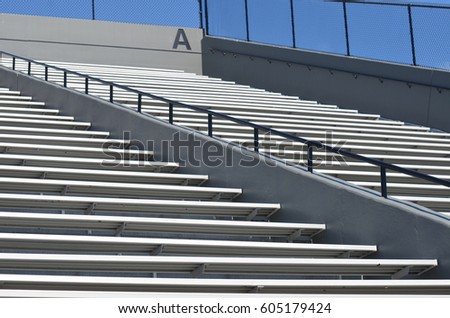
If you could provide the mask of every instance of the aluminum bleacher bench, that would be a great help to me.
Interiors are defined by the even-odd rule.
[[[219,240],[166,238],[144,238],[120,237],[65,235],[26,234],[8,233],[0,233],[0,247],[1,251],[47,252],[95,254],[110,254],[135,255],[139,254],[150,255],[170,255],[217,256],[268,257],[272,258],[281,257],[297,258],[302,257],[321,258],[328,257],[361,258],[378,251],[375,245],[351,245],[267,242]]]
[[[128,212],[162,214],[181,214],[235,217],[241,217],[250,220],[256,218],[260,218],[267,219],[281,208],[279,204],[236,202],[195,201],[173,200],[161,200],[118,198],[67,196],[0,193],[0,207],[27,209],[73,210],[78,211],[83,211],[87,214],[99,212],[119,212],[126,213]]]
[[[225,274],[274,275],[335,276],[339,275],[346,276],[364,275],[364,276],[401,278],[408,275],[418,276],[437,266],[437,260],[410,260],[406,259],[398,260],[362,259],[341,259],[277,258],[231,257],[165,256],[126,256],[92,255],[48,254],[0,253],[0,269],[15,269],[57,271],[86,271],[150,273],[154,272],[163,273],[185,273],[197,277],[204,274]]]
[[[276,279],[219,279],[165,278],[101,277],[57,275],[10,275],[0,274],[0,282],[3,286],[0,290],[0,297],[49,297],[53,298],[64,297],[114,297],[118,298],[125,297],[142,298],[152,297],[157,293],[220,293],[230,293],[234,294],[249,293],[274,294],[278,293],[293,294],[373,294],[387,295],[392,294],[407,295],[450,294],[450,280],[444,280],[343,280],[320,280],[312,279],[302,280],[292,279],[288,280]]]

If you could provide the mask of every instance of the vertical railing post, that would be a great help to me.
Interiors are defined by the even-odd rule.
[[[385,198],[387,198],[387,185],[386,168],[383,166],[380,167],[381,185],[381,195]]]
[[[87,76],[85,79],[85,94],[89,94],[89,79]]]
[[[142,95],[140,94],[138,94],[138,109],[137,109],[140,114],[142,111]]]
[[[64,87],[67,87],[67,73],[68,72],[64,71],[64,75],[63,82]]]
[[[412,53],[413,65],[417,65],[416,60],[416,54],[414,36],[413,27],[412,12],[411,8],[411,4],[408,4],[407,6],[408,10],[409,24],[410,30],[410,34]]]
[[[213,135],[213,129],[212,114],[208,114],[208,136],[212,137]]]
[[[97,19],[95,17],[95,0],[92,0],[92,20],[93,20]]]
[[[12,70],[15,70],[16,66],[16,59],[14,56],[12,59]]]
[[[205,31],[206,35],[209,35],[209,13],[208,4],[208,0],[205,0],[205,9],[204,7],[205,15]]]
[[[346,1],[343,1],[343,6],[344,20],[345,32],[346,46],[347,56],[350,56],[350,51],[349,34],[348,22],[347,13],[347,8]]]
[[[169,123],[172,124],[173,124],[173,103],[169,103]]]
[[[312,173],[313,171],[313,147],[312,145],[308,143],[307,146],[307,163],[308,171]]]
[[[48,81],[48,66],[45,66],[45,72],[44,77],[45,81]]]
[[[249,24],[249,15],[248,4],[248,0],[245,0],[245,14],[246,30],[246,40],[249,41],[250,41],[250,37]]]
[[[292,35],[293,48],[296,48],[296,40],[295,23],[294,5],[294,0],[290,0],[291,19]]]
[[[259,132],[258,128],[254,128],[254,150],[255,152],[259,152]]]
[[[31,63],[29,60],[28,65],[28,69],[27,74],[30,75],[31,75]]]
[[[109,95],[110,99],[111,104],[112,103],[114,102],[114,97],[113,99],[114,95],[113,97],[114,92],[113,85],[110,85],[110,95],[109,93],[110,97]]]
[[[203,29],[204,25],[203,27],[203,9],[202,0],[198,0],[199,6],[199,12],[200,24],[199,24],[201,29]]]

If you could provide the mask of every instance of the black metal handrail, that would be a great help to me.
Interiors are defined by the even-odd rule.
[[[253,128],[254,132],[254,150],[259,153],[259,133],[262,131],[285,138],[292,141],[302,143],[307,146],[307,167],[309,172],[314,173],[314,148],[323,150],[380,167],[380,177],[381,195],[387,199],[388,193],[386,173],[388,170],[398,172],[413,177],[428,181],[432,183],[450,187],[450,181],[442,179],[410,169],[405,168],[376,159],[367,157],[336,147],[329,146],[318,141],[310,140],[268,127],[257,124],[251,122],[197,106],[190,105],[142,91],[123,85],[74,71],[40,62],[3,51],[0,51],[0,54],[12,57],[12,69],[16,70],[16,60],[19,59],[27,62],[27,74],[32,77],[32,64],[43,66],[45,69],[45,80],[48,81],[48,69],[52,69],[63,72],[64,80],[64,87],[67,87],[68,73],[85,79],[85,93],[89,95],[89,81],[97,82],[109,86],[110,90],[109,98],[110,102],[114,102],[114,87],[137,94],[137,111],[142,114],[142,97],[147,97],[168,103],[169,107],[169,123],[173,124],[173,108],[177,106],[193,110],[208,115],[208,136],[213,137],[213,118],[218,117],[244,126]]]

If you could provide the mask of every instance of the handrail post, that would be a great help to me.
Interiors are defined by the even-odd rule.
[[[387,184],[386,169],[384,166],[380,166],[381,185],[381,195],[385,198],[387,198]]]
[[[169,103],[169,123],[172,124],[173,124],[173,103]]]
[[[31,75],[31,63],[29,60],[28,65],[28,73],[27,71],[28,75]]]
[[[89,94],[89,78],[87,77],[85,77],[85,94]]]
[[[343,1],[343,5],[344,21],[345,32],[346,46],[347,56],[350,56],[350,49],[349,36],[348,21],[347,14],[347,10],[346,1]]]
[[[48,81],[48,66],[45,66],[45,73],[44,77],[45,81]]]
[[[140,114],[142,111],[142,95],[140,94],[138,94],[138,109],[137,109]]]
[[[14,56],[12,59],[12,70],[15,70],[16,66],[16,59]]]
[[[258,128],[254,128],[254,150],[255,152],[259,152],[259,132]]]
[[[206,35],[209,35],[209,17],[208,4],[208,0],[205,0],[205,9],[204,7],[205,15],[205,31]]]
[[[415,43],[414,39],[413,24],[412,17],[411,4],[409,4],[407,5],[408,11],[409,22],[410,32],[411,45],[412,53],[413,65],[417,65],[416,60]]]
[[[200,23],[200,27],[202,30],[204,26],[203,25],[203,8],[202,1],[204,0],[198,0],[199,6],[199,13]]]
[[[248,4],[248,0],[245,0],[245,14],[246,30],[246,40],[249,41],[250,41],[249,23],[249,17]]]
[[[63,83],[64,87],[67,87],[67,73],[68,72],[64,71],[64,78]]]
[[[208,136],[212,137],[213,135],[213,129],[212,114],[209,114],[208,112]]]
[[[110,99],[111,104],[112,103],[114,102],[113,93],[114,95],[113,89],[113,85],[110,85],[110,95],[109,93],[110,97],[109,95]]]
[[[312,145],[308,143],[307,146],[307,163],[308,171],[312,173],[313,173],[313,147]]]
[[[295,21],[294,4],[294,0],[290,0],[291,19],[292,35],[293,48],[296,48],[296,38],[295,25]]]

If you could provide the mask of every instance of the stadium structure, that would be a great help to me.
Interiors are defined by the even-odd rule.
[[[213,37],[199,29],[1,14],[0,122],[0,296],[143,295],[154,292],[324,294],[450,294],[450,121],[450,72]]]

